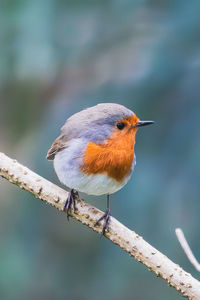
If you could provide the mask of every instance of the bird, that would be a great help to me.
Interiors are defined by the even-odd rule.
[[[62,209],[66,211],[69,219],[69,212],[72,208],[75,212],[75,201],[80,192],[90,195],[107,195],[107,207],[105,213],[96,221],[95,226],[99,225],[103,220],[103,226],[102,235],[109,231],[110,217],[110,195],[116,192],[126,185],[130,178],[134,170],[136,164],[135,145],[135,139],[138,128],[155,123],[152,121],[141,121],[133,111],[120,104],[112,103],[100,103],[85,109],[69,117],[61,128],[61,133],[55,140],[48,151],[46,158],[53,161],[55,171],[61,183],[68,187],[70,191]]]

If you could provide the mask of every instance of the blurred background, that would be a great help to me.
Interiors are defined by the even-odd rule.
[[[152,119],[156,121],[156,125],[139,130],[136,147],[137,165],[131,181],[120,191],[111,197],[112,215],[124,224],[141,235],[150,243],[197,278],[200,277],[187,260],[175,237],[174,231],[177,226],[182,228],[196,256],[200,259],[200,231],[199,226],[200,196],[200,101],[199,97],[200,77],[200,0],[174,0],[163,1],[155,0],[113,0],[89,1],[53,0],[17,1],[1,0],[0,5],[0,151],[14,158],[48,179],[60,185],[54,172],[52,163],[45,159],[46,153],[52,142],[59,135],[59,129],[70,115],[85,108],[101,102],[114,102],[123,104],[136,112],[141,119]],[[97,300],[104,299],[129,300],[182,299],[177,292],[105,238],[100,239],[98,235],[76,221],[67,222],[67,216],[0,178],[0,299],[8,300],[29,299],[48,299]],[[94,197],[84,196],[86,200],[104,211],[106,203],[105,197]]]

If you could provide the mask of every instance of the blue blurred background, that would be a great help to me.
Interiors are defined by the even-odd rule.
[[[131,181],[120,191],[112,196],[112,215],[142,236],[150,243],[199,279],[199,274],[195,271],[187,260],[176,239],[174,229],[180,226],[184,231],[197,257],[200,258],[199,219],[200,203],[199,199],[200,191],[199,177],[200,173],[200,101],[199,97],[200,75],[200,0],[167,1],[151,0],[135,1],[126,0],[88,1],[53,0],[17,1],[1,0],[0,8],[0,150],[21,162],[53,182],[59,184],[51,162],[45,161],[46,152],[59,133],[59,129],[70,115],[82,109],[100,102],[114,102],[123,104],[136,112],[141,119],[152,119],[156,121],[156,125],[139,130],[136,147],[137,165]],[[0,299],[8,300],[29,299],[66,299],[79,300],[122,299],[129,300],[182,299],[177,292],[116,246],[84,226],[72,220],[68,223],[65,215],[0,178]],[[94,197],[84,196],[85,200],[104,210],[105,206],[105,197]]]

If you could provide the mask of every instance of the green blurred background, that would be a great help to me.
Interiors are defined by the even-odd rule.
[[[108,0],[94,1],[36,0],[32,1],[18,0],[0,0],[0,151],[18,160],[51,181],[59,184],[53,169],[53,165],[45,159],[46,152],[59,133],[59,129],[70,115],[82,109],[100,102],[114,102],[123,104],[136,112],[141,119],[152,119],[156,121],[155,125],[141,130],[137,135],[136,153],[137,163],[133,177],[123,189],[111,197],[112,215],[127,226],[143,236],[146,240],[199,279],[199,274],[195,271],[187,260],[176,239],[174,232],[176,227],[182,227],[197,257],[200,258],[199,200],[200,190],[199,178],[200,172],[200,101],[199,97],[200,77],[200,0],[175,0],[171,1],[147,0]],[[182,299],[177,292],[116,246],[77,222],[72,220],[68,223],[65,215],[0,178],[0,299],[11,300],[26,299],[115,300],[156,300],[175,300]],[[84,196],[85,200],[104,210],[105,206],[105,197],[94,197]]]

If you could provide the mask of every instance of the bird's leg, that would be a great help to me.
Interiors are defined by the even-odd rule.
[[[79,196],[78,192],[73,189],[71,189],[68,194],[68,196],[66,200],[64,205],[63,210],[66,211],[68,220],[69,220],[69,210],[72,209],[75,213],[76,208],[75,201],[77,196],[78,198]]]
[[[110,215],[110,208],[109,197],[109,193],[107,196],[107,207],[106,211],[103,216],[98,219],[95,223],[95,226],[99,224],[99,222],[103,220],[104,219],[103,229],[102,231],[102,235],[106,234],[105,233],[106,228],[108,232],[109,231]]]

